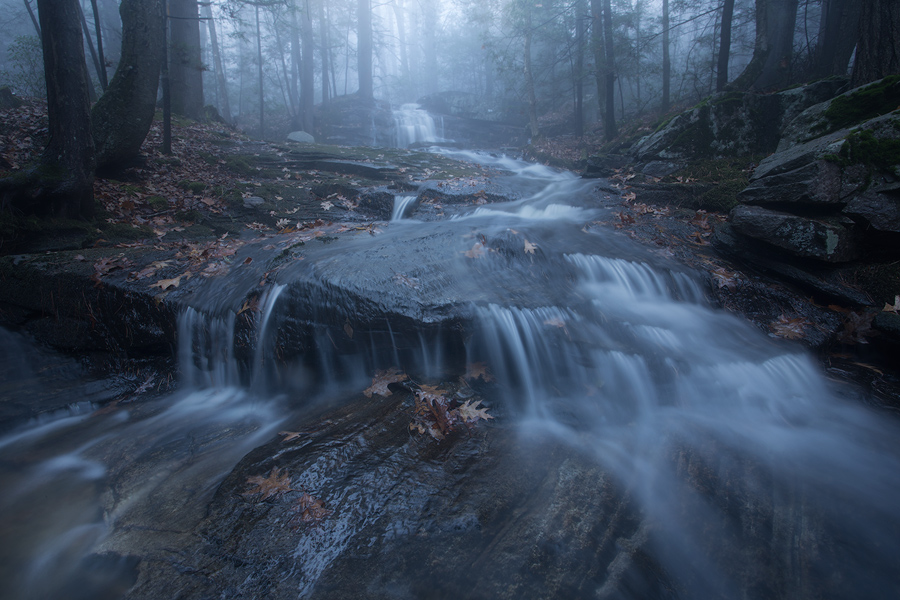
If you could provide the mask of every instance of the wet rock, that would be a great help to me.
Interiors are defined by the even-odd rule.
[[[813,258],[829,262],[844,262],[858,257],[860,252],[854,233],[840,218],[826,218],[814,219],[758,207],[740,205],[731,212],[730,219],[736,231],[747,236],[781,248],[795,256]]]
[[[843,210],[844,213],[864,220],[866,224],[876,230],[883,232],[900,233],[900,184],[891,184],[868,190],[852,199]]]
[[[326,103],[316,106],[316,126],[315,139],[322,143],[350,146],[392,146],[394,122],[391,109],[388,103],[362,99],[356,93],[331,99]]]
[[[15,96],[9,86],[2,86],[0,89],[0,109],[13,109],[21,106],[22,102],[19,98]]]
[[[776,149],[784,127],[805,109],[833,95],[843,83],[829,80],[788,91],[766,95],[735,92],[725,92],[714,95],[692,109],[676,116],[654,133],[639,140],[632,148],[631,153],[640,161],[711,158],[759,153],[770,153]]]
[[[310,134],[304,131],[295,131],[291,132],[286,136],[288,141],[299,143],[315,143],[315,138]]]
[[[246,208],[254,208],[265,203],[265,199],[258,196],[250,196],[243,199],[243,206]]]
[[[756,176],[748,187],[741,191],[738,196],[739,201],[745,204],[758,205],[809,204],[817,205],[828,204],[837,204],[842,202],[841,169],[835,162],[819,159],[791,171],[779,172],[765,176]]]

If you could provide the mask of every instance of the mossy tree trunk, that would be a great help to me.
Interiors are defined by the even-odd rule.
[[[127,165],[137,157],[151,125],[155,110],[165,39],[165,0],[123,0],[120,9],[123,26],[122,55],[117,69],[107,91],[94,106],[92,113],[94,141],[96,145],[98,169],[117,168]]]
[[[68,218],[89,217],[93,215],[94,144],[92,140],[88,90],[78,0],[38,0],[38,13],[41,27],[48,109],[49,139],[36,172],[38,185],[35,193],[26,199],[20,197],[19,205],[29,212]]]
[[[869,0],[862,3],[862,11],[860,17],[857,50],[852,73],[851,84],[855,87],[895,74],[900,74],[900,11],[900,2],[896,0]]]

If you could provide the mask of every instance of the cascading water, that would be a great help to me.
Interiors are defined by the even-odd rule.
[[[435,122],[432,116],[417,104],[409,103],[403,105],[393,113],[396,133],[396,147],[405,148],[413,144],[421,142],[435,142],[439,141],[436,131]]]
[[[293,265],[331,281],[312,290],[296,287],[296,272],[286,270],[261,290],[253,276],[253,302],[212,311],[186,308],[179,321],[179,358],[184,391],[93,417],[83,412],[22,428],[0,439],[2,577],[4,598],[56,597],[74,586],[96,591],[128,588],[136,575],[135,554],[148,563],[176,562],[177,589],[208,589],[190,597],[231,595],[294,597],[385,595],[664,598],[889,598],[898,592],[900,463],[897,423],[869,410],[825,380],[806,353],[762,335],[739,319],[709,306],[697,277],[610,231],[584,229],[584,223],[604,217],[591,181],[503,157],[456,153],[513,172],[498,182],[521,199],[477,208],[450,220],[397,226],[344,247],[321,246]],[[234,540],[191,532],[216,489],[241,457],[270,440],[280,423],[293,418],[291,405],[358,396],[376,370],[396,365],[419,379],[457,377],[461,362],[486,364],[497,380],[484,391],[498,426],[469,445],[415,442],[400,417],[400,448],[377,446],[372,439],[398,425],[387,418],[350,426],[344,438],[326,436],[295,446],[274,445],[276,461],[309,455],[291,466],[294,489],[326,496],[334,516],[311,527],[290,527],[279,503],[238,503]],[[418,334],[389,320],[359,328],[352,311],[375,311],[360,299],[382,268],[395,302],[422,312]],[[429,329],[423,306],[428,295],[441,311],[461,314],[449,329]],[[617,485],[634,508],[597,513]],[[548,457],[562,455],[558,469],[535,483],[527,479]],[[257,528],[264,540],[278,540],[272,555],[242,537]],[[399,196],[392,220],[402,219],[415,196]],[[80,574],[98,565],[105,579],[87,585]],[[221,588],[190,588],[197,580],[224,581]],[[460,562],[465,567],[436,577],[433,570]],[[209,571],[208,557],[224,559],[222,571]],[[486,493],[513,489],[506,504]],[[582,460],[603,476],[570,468]],[[460,453],[462,467],[441,472]],[[196,550],[197,536],[213,545]]]
[[[416,201],[417,197],[414,195],[404,195],[400,196],[395,196],[394,207],[392,212],[391,221],[398,221],[404,219],[412,209]]]

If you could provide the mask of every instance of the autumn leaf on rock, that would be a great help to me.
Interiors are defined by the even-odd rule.
[[[283,436],[282,443],[291,441],[299,437],[303,434],[301,432],[285,431],[281,431],[277,434]]]
[[[258,501],[264,501],[270,498],[276,499],[288,492],[292,491],[290,477],[286,471],[282,476],[279,467],[273,467],[268,477],[254,476],[247,478],[246,483],[254,487],[241,495],[250,498],[258,496]]]
[[[171,288],[175,288],[179,287],[181,279],[190,277],[190,273],[186,272],[176,277],[168,279],[164,279],[160,280],[152,284],[148,287],[158,287],[162,290],[167,290]]]
[[[844,322],[843,329],[840,333],[839,340],[845,343],[854,344],[868,344],[867,337],[871,337],[877,333],[871,326],[875,316],[875,312],[865,312],[861,313],[853,312],[849,312]]]
[[[770,324],[768,329],[776,336],[792,340],[805,338],[804,328],[812,324],[802,317],[798,317],[791,319],[782,313],[777,321]]]
[[[488,414],[486,407],[481,408],[477,408],[481,401],[482,400],[478,400],[473,403],[471,401],[467,401],[458,408],[453,411],[458,415],[460,420],[465,423],[473,423],[479,420],[493,419],[494,417]]]
[[[525,253],[527,253],[534,254],[537,247],[536,244],[531,243],[526,239],[525,238],[524,245],[524,249]]]
[[[725,288],[733,290],[740,286],[740,280],[735,272],[730,272],[723,268],[720,267],[711,272],[711,273],[719,289]]]
[[[636,198],[636,193],[632,192],[627,192],[622,196],[625,201],[634,201]]]
[[[332,202],[326,200],[321,203],[321,207],[325,210],[327,211],[331,209],[334,206]]]
[[[895,301],[893,305],[886,303],[882,311],[883,312],[887,312],[900,313],[900,295],[895,295]]]
[[[291,511],[297,513],[297,517],[292,518],[304,523],[311,523],[320,521],[330,515],[334,512],[326,508],[324,502],[320,499],[314,497],[307,493],[303,493],[295,502],[291,507]]]
[[[388,384],[404,381],[409,377],[397,367],[391,367],[390,369],[377,371],[371,385],[363,392],[366,397],[371,397],[374,393],[386,397],[391,396],[392,392],[388,388]]]

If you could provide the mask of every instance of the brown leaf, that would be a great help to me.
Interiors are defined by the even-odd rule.
[[[770,331],[776,336],[794,340],[805,338],[804,328],[809,325],[813,325],[809,321],[802,317],[797,317],[790,320],[786,315],[782,314],[777,321],[770,324],[769,327]]]
[[[399,369],[395,367],[391,367],[390,369],[377,371],[371,385],[363,392],[366,397],[371,397],[374,393],[386,397],[391,396],[392,392],[388,388],[389,384],[406,380],[409,377]]]
[[[281,475],[279,467],[273,467],[268,477],[254,476],[247,478],[246,483],[254,487],[241,495],[247,497],[254,497],[259,496],[257,501],[264,501],[270,498],[276,499],[288,492],[292,491],[290,478],[287,472]]]
[[[490,372],[486,364],[482,362],[477,362],[468,364],[464,378],[468,380],[474,380],[481,379],[485,382],[491,382],[494,378]]]
[[[292,506],[290,510],[298,514],[299,521],[306,523],[319,522],[334,512],[326,508],[323,501],[314,497],[307,493],[303,493],[295,502]]]
[[[300,437],[302,434],[301,432],[285,431],[281,431],[277,434],[279,435],[285,436],[282,440],[281,439],[282,443],[287,442]]]
[[[466,257],[475,259],[479,258],[483,258],[486,254],[486,250],[484,245],[479,241],[474,244],[470,250],[463,252]]]
[[[344,324],[343,329],[346,335],[351,339],[353,338],[354,331],[348,319]]]
[[[477,408],[481,401],[482,400],[478,400],[473,403],[471,401],[467,401],[458,408],[453,411],[457,414],[460,420],[464,423],[473,423],[480,420],[494,419],[495,418],[487,413],[488,408]]]
[[[190,277],[190,273],[186,272],[176,277],[168,279],[162,279],[150,285],[151,288],[158,287],[162,290],[166,290],[171,288],[175,288],[179,287],[181,279]]]
[[[525,253],[527,253],[534,254],[537,247],[535,244],[531,243],[526,239],[524,241],[524,249]]]

